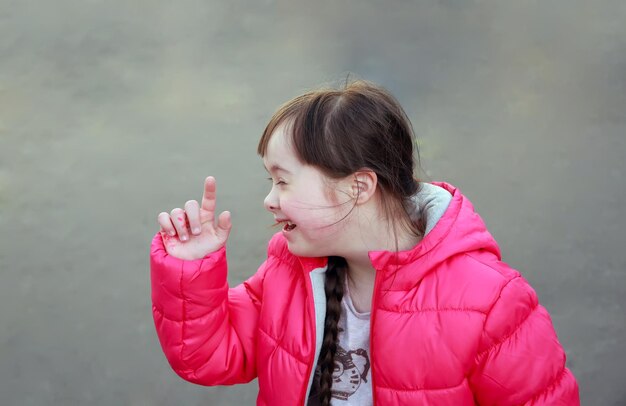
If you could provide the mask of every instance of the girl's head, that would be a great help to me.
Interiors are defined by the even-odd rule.
[[[415,234],[420,234],[420,230],[411,220],[409,214],[414,209],[410,197],[417,192],[419,183],[414,177],[414,153],[416,149],[411,124],[406,114],[396,99],[383,88],[363,80],[346,84],[342,89],[320,89],[306,93],[283,104],[270,120],[259,142],[258,151],[271,175],[272,188],[265,200],[265,205],[283,227],[291,251],[296,255],[309,256],[341,255],[337,248],[348,246],[360,222],[373,213],[391,226],[396,234],[396,224]]]

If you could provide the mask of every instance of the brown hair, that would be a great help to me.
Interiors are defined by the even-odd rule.
[[[384,88],[364,80],[347,81],[341,89],[322,88],[308,92],[293,99],[280,106],[267,125],[259,142],[257,152],[264,157],[271,136],[279,125],[289,123],[293,146],[299,159],[304,163],[315,167],[332,180],[343,178],[367,167],[376,173],[384,215],[392,227],[397,246],[396,219],[410,232],[418,236],[423,235],[423,223],[416,224],[411,221],[408,212],[415,210],[410,198],[419,190],[419,180],[414,177],[415,162],[419,163],[419,156],[411,123],[398,101]],[[337,347],[337,325],[341,312],[341,302],[344,291],[343,285],[347,270],[347,263],[344,258],[330,256],[328,260],[325,284],[327,302],[323,342],[319,358],[319,365],[321,370],[320,387],[321,404],[327,406],[330,402],[334,359]]]

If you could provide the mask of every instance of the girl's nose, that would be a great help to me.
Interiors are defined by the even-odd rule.
[[[279,208],[278,200],[275,195],[271,190],[270,192],[266,197],[264,200],[264,205],[267,211],[273,212]]]

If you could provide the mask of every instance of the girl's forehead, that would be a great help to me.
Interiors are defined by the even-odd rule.
[[[290,165],[298,164],[298,159],[294,149],[289,135],[285,129],[284,124],[275,129],[271,136],[267,145],[266,153],[263,159],[265,165],[268,169],[274,165],[279,165],[283,167]]]

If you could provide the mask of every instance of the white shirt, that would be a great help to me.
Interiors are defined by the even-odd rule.
[[[370,312],[359,313],[354,307],[350,295],[347,278],[344,279],[344,293],[341,304],[341,314],[338,323],[338,345],[335,357],[335,368],[333,374],[333,381],[331,389],[331,406],[367,406],[373,404],[372,395],[369,349],[370,317]],[[319,404],[318,394],[319,386],[320,370],[317,368],[309,402],[309,406]]]
[[[338,345],[335,357],[335,369],[333,373],[333,383],[331,389],[331,406],[342,406],[355,405],[364,406],[373,405],[372,394],[370,360],[369,355],[370,312],[359,313],[353,306],[346,277],[344,281],[344,293],[341,304],[342,312],[338,324]]]

